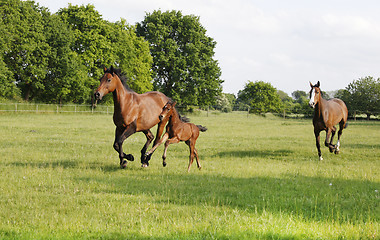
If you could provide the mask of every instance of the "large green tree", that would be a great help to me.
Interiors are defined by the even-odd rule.
[[[376,79],[370,76],[367,76],[354,81],[347,86],[345,90],[338,91],[337,97],[341,98],[342,100],[346,102],[351,113],[355,111],[364,113],[367,115],[367,119],[369,119],[371,115],[376,115],[380,114],[380,79]]]
[[[44,32],[44,15],[46,15],[46,9],[31,1],[9,0],[1,0],[0,8],[0,12],[2,19],[2,23],[5,27],[7,43],[4,54],[4,61],[7,66],[14,74],[14,79],[21,90],[25,100],[28,100],[44,90],[43,81],[46,75],[46,69],[50,52],[50,48],[46,40]]]
[[[257,113],[275,112],[279,112],[282,108],[282,103],[276,89],[269,83],[267,83],[262,81],[258,81],[254,82],[250,81],[245,85],[244,89],[238,92],[238,97],[237,102],[245,104],[250,107],[250,112]]]
[[[143,36],[150,44],[150,50],[153,57],[153,62],[154,82],[156,89],[160,90],[177,101],[181,104],[190,105],[205,105],[214,104],[217,96],[221,93],[222,88],[221,71],[216,60],[214,58],[214,50],[216,43],[212,38],[206,35],[206,29],[200,24],[199,17],[191,15],[184,15],[179,11],[169,11],[163,12],[159,10],[146,15],[142,22],[137,24],[136,32],[139,36]]]
[[[149,44],[143,37],[138,37],[135,32],[135,27],[128,25],[124,19],[120,19],[122,20],[112,24],[113,29],[109,37],[112,43],[113,49],[115,53],[116,62],[123,71],[127,78],[127,83],[135,92],[142,93],[153,90],[153,84],[151,70],[152,62],[153,64],[152,56],[150,55]]]

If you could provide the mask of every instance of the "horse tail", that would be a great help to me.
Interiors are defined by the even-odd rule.
[[[207,128],[203,126],[199,125],[196,125],[199,129],[202,133],[203,132],[207,131]]]
[[[348,125],[348,122],[346,122],[344,126],[344,129],[346,129]]]

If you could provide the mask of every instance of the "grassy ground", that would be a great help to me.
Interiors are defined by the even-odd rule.
[[[311,120],[285,120],[269,116],[263,117],[235,113],[204,116],[191,116],[192,122],[207,126],[209,130],[199,136],[197,146],[203,169],[198,171],[194,162],[191,172],[187,174],[188,152],[187,146],[183,143],[170,146],[167,160],[168,166],[163,168],[161,162],[162,146],[156,151],[149,168],[141,168],[138,160],[129,163],[127,169],[120,169],[116,152],[112,148],[114,137],[114,128],[111,115],[72,114],[17,114],[7,113],[0,116],[0,239],[212,239],[379,239],[380,199],[380,122],[351,122],[348,128],[344,130],[341,143],[341,155],[331,155],[326,147],[321,150],[325,161],[318,161]],[[126,152],[134,154],[137,160],[145,138],[143,134],[137,133],[126,140],[124,147]]]

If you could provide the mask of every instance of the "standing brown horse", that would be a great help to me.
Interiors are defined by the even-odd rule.
[[[112,91],[113,95],[114,107],[113,121],[116,126],[114,148],[119,154],[120,164],[122,168],[126,167],[127,163],[126,159],[130,161],[134,160],[133,154],[124,154],[122,147],[124,140],[136,132],[143,132],[146,136],[147,140],[141,151],[141,161],[143,168],[149,165],[148,160],[145,160],[145,153],[154,136],[149,129],[158,124],[157,133],[155,143],[159,140],[165,126],[165,122],[160,122],[159,117],[163,107],[170,99],[162,93],[158,92],[149,92],[142,94],[137,94],[127,87],[124,76],[122,77],[120,69],[114,69],[111,65],[110,69],[104,69],[104,74],[101,79],[100,84],[95,93],[95,97],[98,101],[105,95]]]
[[[343,130],[347,125],[348,110],[345,104],[342,100],[336,98],[328,100],[323,99],[321,95],[320,82],[318,81],[316,85],[310,84],[311,88],[309,105],[315,109],[314,114],[313,123],[314,127],[314,131],[319,158],[321,160],[323,160],[321,153],[320,146],[320,132],[325,129],[326,133],[325,146],[329,147],[330,153],[335,151],[335,155],[339,153],[340,142],[340,138]],[[336,146],[332,144],[336,129],[335,125],[339,124],[338,139]],[[328,141],[331,134],[330,143]]]
[[[159,119],[163,122],[169,121],[166,127],[166,131],[162,138],[155,144],[151,150],[146,153],[148,160],[158,146],[165,141],[165,147],[163,155],[163,166],[166,167],[166,157],[167,149],[170,144],[177,143],[183,140],[189,146],[190,152],[188,171],[189,172],[195,156],[197,165],[200,170],[201,168],[197,151],[195,148],[195,144],[197,139],[199,135],[199,131],[206,132],[207,128],[200,125],[196,125],[192,123],[184,122],[181,119],[175,107],[175,103],[169,101],[164,107],[159,117]]]

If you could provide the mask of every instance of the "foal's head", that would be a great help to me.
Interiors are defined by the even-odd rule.
[[[96,89],[95,93],[95,97],[97,100],[101,100],[103,96],[104,96],[110,92],[116,91],[115,90],[117,86],[117,82],[120,81],[118,74],[119,69],[114,69],[112,65],[109,69],[105,68],[103,77],[101,78],[99,87]]]
[[[176,102],[168,101],[170,102],[167,102],[159,116],[159,118],[161,121],[166,118],[172,115],[173,113],[173,111],[175,111],[174,107],[176,104]]]
[[[311,89],[310,92],[310,99],[309,103],[310,107],[315,108],[315,107],[319,101],[321,97],[321,91],[319,87],[320,87],[320,82],[318,81],[316,85],[314,85],[310,82]]]

